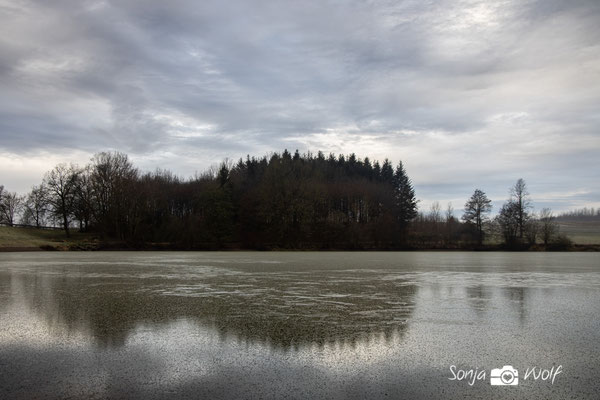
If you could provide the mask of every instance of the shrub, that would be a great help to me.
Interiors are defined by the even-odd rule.
[[[548,245],[547,249],[549,250],[556,251],[569,250],[572,246],[572,240],[568,238],[565,234],[560,234],[556,236],[556,238]]]

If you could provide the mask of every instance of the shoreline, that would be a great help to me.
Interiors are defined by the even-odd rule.
[[[429,248],[408,247],[404,248],[332,248],[325,249],[311,248],[280,248],[276,247],[268,248],[222,247],[201,247],[197,248],[181,247],[175,245],[153,244],[142,246],[134,246],[95,243],[83,246],[79,244],[71,246],[67,245],[19,246],[10,246],[0,247],[0,253],[60,251],[75,252],[131,251],[136,252],[140,251],[195,252],[236,252],[240,251],[271,252],[384,252],[547,252],[551,253],[558,252],[600,252],[600,244],[573,244],[569,249],[546,249],[541,246],[536,246],[532,248],[509,248],[498,245],[489,245],[481,247],[451,247],[445,248],[441,247]]]

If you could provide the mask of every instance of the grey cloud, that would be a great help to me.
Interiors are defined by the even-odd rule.
[[[403,158],[413,164],[425,197],[457,198],[469,195],[468,185],[487,180],[492,189],[522,172],[530,173],[532,182],[554,182],[554,187],[590,187],[599,176],[597,172],[580,173],[580,169],[597,170],[593,153],[600,149],[598,130],[600,87],[597,74],[600,63],[600,4],[596,1],[440,1],[436,2],[236,1],[231,2],[179,0],[171,1],[27,1],[0,3],[0,115],[0,151],[12,154],[82,151],[123,150],[140,160],[160,160],[184,175],[202,167],[193,158],[209,164],[224,156],[237,157],[297,146],[300,150],[349,151],[380,158]],[[472,167],[469,157],[487,161],[479,172]],[[523,146],[511,150],[511,141],[518,138]],[[455,185],[450,194],[442,184]]]

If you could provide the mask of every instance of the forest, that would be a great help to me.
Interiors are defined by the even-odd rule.
[[[0,184],[0,223],[11,226],[19,224],[37,227],[61,227],[67,237],[74,230],[93,233],[106,242],[112,241],[131,248],[227,249],[379,249],[484,248],[494,237],[506,247],[523,248],[538,244],[569,246],[568,239],[559,235],[555,218],[548,208],[534,214],[525,182],[520,178],[510,192],[510,197],[495,218],[490,218],[491,202],[482,190],[476,189],[465,205],[461,219],[456,218],[451,203],[444,212],[436,201],[428,212],[419,211],[415,189],[401,161],[394,166],[387,158],[382,163],[353,155],[290,152],[286,151],[257,158],[249,156],[234,163],[228,160],[186,180],[166,170],[142,172],[133,165],[126,154],[115,152],[97,153],[86,166],[60,164],[47,172],[39,186],[34,186],[26,196],[7,191]]]

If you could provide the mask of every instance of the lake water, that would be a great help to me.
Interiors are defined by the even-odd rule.
[[[600,398],[600,257],[593,253],[354,252],[134,252],[0,253],[0,398],[313,398],[521,398],[525,399]],[[490,370],[507,365],[518,370],[519,386],[490,386]],[[532,367],[553,370],[554,382],[523,376]],[[459,370],[485,372],[485,380],[451,380]]]

